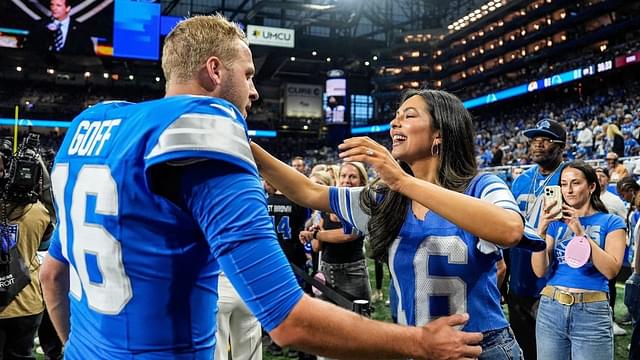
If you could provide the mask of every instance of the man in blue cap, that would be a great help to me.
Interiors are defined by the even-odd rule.
[[[511,189],[520,209],[527,220],[536,228],[542,210],[543,196],[543,191],[546,186],[559,185],[560,175],[563,163],[562,158],[566,141],[566,132],[562,125],[550,119],[542,119],[533,127],[522,132],[529,140],[529,154],[534,166],[528,169],[514,181]],[[510,323],[518,342],[522,348],[525,359],[536,359],[535,324],[539,295],[546,282],[545,278],[539,279],[533,272],[531,266],[531,253],[525,250],[512,248],[505,257],[510,275],[509,280],[509,291],[507,299]]]

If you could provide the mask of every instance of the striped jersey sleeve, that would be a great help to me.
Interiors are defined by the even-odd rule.
[[[356,233],[367,234],[368,232],[367,225],[370,218],[359,205],[360,200],[359,199],[364,187],[331,187],[329,192],[330,200],[330,205],[333,211],[340,219],[343,224],[344,233]]]
[[[522,215],[513,195],[509,188],[501,179],[494,175],[486,175],[481,178],[477,187],[476,193],[480,199],[491,203],[504,209],[510,210]],[[539,251],[545,248],[546,244],[543,239],[539,236],[531,224],[522,217],[525,224],[523,238],[519,244],[518,247],[534,251]],[[480,238],[477,247],[483,253],[490,253],[498,251],[498,246]]]

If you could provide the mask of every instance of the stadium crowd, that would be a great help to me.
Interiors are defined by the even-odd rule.
[[[259,97],[252,81],[253,61],[241,31],[220,17],[200,17],[185,21],[168,37],[163,62],[169,84],[166,99],[138,104],[101,103],[83,112],[93,123],[74,121],[65,142],[59,130],[42,134],[40,141],[43,174],[28,192],[43,193],[54,152],[61,150],[52,176],[60,220],[42,271],[35,251],[48,246],[50,221],[44,206],[31,196],[26,203],[37,204],[37,228],[20,248],[33,276],[43,279],[44,297],[36,281],[0,307],[0,330],[4,336],[19,323],[21,338],[5,336],[0,343],[5,357],[31,357],[32,341],[46,305],[69,358],[85,358],[98,352],[118,349],[117,358],[148,355],[182,358],[211,358],[215,324],[225,322],[224,352],[244,350],[233,357],[260,359],[255,341],[245,349],[233,337],[259,334],[254,318],[249,330],[234,330],[233,310],[217,317],[200,315],[216,308],[209,281],[219,285],[218,292],[244,300],[243,318],[257,317],[273,339],[272,353],[289,346],[288,355],[306,359],[319,352],[332,357],[366,356],[444,358],[452,354],[487,359],[550,358],[613,359],[615,278],[629,279],[624,301],[635,324],[628,357],[635,360],[640,342],[637,244],[640,188],[632,175],[640,175],[640,164],[621,164],[621,159],[640,154],[640,83],[636,79],[583,96],[479,115],[474,119],[456,96],[436,89],[404,92],[387,134],[346,140],[337,147],[293,137],[246,141],[246,117],[251,103]],[[348,301],[385,304],[378,292],[372,299],[365,256],[387,262],[392,281],[388,302],[395,324],[424,326],[423,331],[371,321],[310,297],[315,293],[291,272],[301,267],[322,274],[327,289],[318,297],[351,310]],[[204,26],[224,32],[233,51],[212,54],[234,59],[232,67],[212,55],[205,63],[180,64],[190,35],[179,28]],[[5,155],[5,184],[16,184],[14,168],[34,160],[21,153]],[[629,206],[624,217],[610,213],[609,200],[601,199],[610,185]],[[509,184],[489,172],[502,165],[528,168]],[[28,221],[17,216],[2,219],[3,248],[15,247],[8,224]],[[100,255],[118,258],[119,265],[100,275]],[[82,203],[82,220],[71,230],[65,224],[71,216],[79,216],[77,203]],[[159,322],[157,332],[149,332],[139,324],[149,318]],[[108,242],[113,248],[93,247],[82,235]],[[131,339],[117,336],[122,321],[134,335]],[[594,168],[581,160],[605,159],[608,166]],[[45,104],[63,101],[59,97],[34,94]],[[501,295],[505,263],[510,291]],[[159,240],[149,249],[135,240],[142,238]],[[92,126],[101,138],[82,138]],[[509,319],[500,307],[504,294],[509,307]],[[122,242],[110,241],[109,230],[118,234]],[[4,209],[18,200],[2,197]],[[173,277],[191,281],[165,285]],[[122,313],[123,307],[135,305],[136,311]],[[217,283],[219,270],[224,270],[224,282]],[[219,122],[227,124],[226,133],[219,132]],[[147,274],[150,264],[161,274]],[[336,301],[332,289],[348,302]],[[87,221],[102,224],[97,232]],[[200,136],[203,129],[216,141]],[[82,266],[79,280],[73,269]],[[194,292],[193,298],[174,295]],[[90,205],[96,214],[84,214]],[[121,251],[129,253],[123,265]],[[49,357],[61,357],[60,348]],[[258,169],[265,182],[259,185]],[[67,240],[74,251],[68,255]]]

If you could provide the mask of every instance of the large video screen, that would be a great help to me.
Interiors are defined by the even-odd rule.
[[[158,60],[160,43],[160,5],[157,1],[109,0],[0,0],[0,46],[23,49],[40,53],[68,54],[90,56],[110,56],[154,60]]]
[[[347,93],[346,84],[346,79],[342,78],[331,78],[326,81],[325,101],[324,104],[325,120],[327,124],[341,124],[345,123],[346,104],[346,97]]]

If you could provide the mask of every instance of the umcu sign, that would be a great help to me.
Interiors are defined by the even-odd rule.
[[[283,47],[293,48],[295,43],[295,30],[290,29],[252,25],[247,25],[247,33],[249,44]]]

